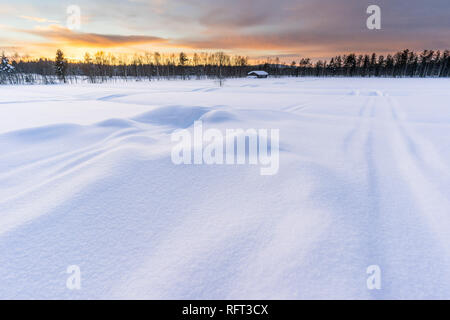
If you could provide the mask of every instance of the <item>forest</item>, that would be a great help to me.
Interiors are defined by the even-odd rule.
[[[72,61],[65,58],[64,54],[61,50],[57,51],[54,59],[43,58],[37,59],[28,59],[22,58],[17,54],[11,57],[2,54],[0,69],[0,84],[44,84],[85,82],[98,83],[121,80],[129,81],[168,79],[219,79],[245,77],[252,70],[265,70],[273,77],[388,77],[450,77],[450,50],[441,51],[437,50],[425,50],[419,53],[406,49],[389,55],[365,54],[357,54],[353,53],[335,56],[329,60],[322,60],[314,61],[309,58],[300,58],[289,63],[281,62],[279,58],[270,58],[252,63],[248,57],[236,55],[229,55],[223,52],[207,53],[195,53],[190,56],[182,52],[178,54],[162,54],[158,52],[130,56],[124,55],[116,55],[99,51],[93,55],[86,53],[82,61]]]

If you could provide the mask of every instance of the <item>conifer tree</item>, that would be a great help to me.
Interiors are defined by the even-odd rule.
[[[55,66],[55,72],[59,79],[65,82],[66,84],[66,77],[67,65],[67,61],[65,60],[63,52],[59,49],[58,49],[56,53]]]

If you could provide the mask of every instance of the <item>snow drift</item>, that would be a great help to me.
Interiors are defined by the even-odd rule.
[[[448,79],[245,79],[227,81],[223,88],[209,81],[165,81],[148,83],[64,86],[0,87],[0,298],[114,299],[119,298],[186,299],[353,299],[450,298],[450,96]],[[206,127],[219,129],[252,128],[280,129],[280,169],[276,176],[261,176],[256,166],[175,166],[171,161],[171,133],[180,128],[190,128],[195,120],[202,120]],[[371,265],[381,266],[382,290],[368,290],[366,269]],[[81,271],[81,291],[66,288],[67,266],[78,265]]]

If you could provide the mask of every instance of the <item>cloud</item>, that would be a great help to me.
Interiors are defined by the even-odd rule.
[[[162,44],[167,42],[167,39],[153,36],[141,35],[114,35],[91,33],[77,32],[58,25],[51,25],[45,28],[39,27],[32,30],[21,30],[21,32],[41,37],[51,41],[72,46],[92,47],[99,48],[106,48],[122,46],[129,46],[139,44],[146,44],[157,43]]]
[[[248,55],[254,57],[272,55],[287,56],[294,53],[316,57],[331,57],[336,54],[350,52],[390,52],[405,48],[417,50],[426,49],[445,49],[450,47],[448,12],[450,8],[450,0],[428,0],[426,6],[422,0],[376,0],[382,11],[382,30],[373,31],[366,28],[367,8],[373,0],[213,0],[127,0],[97,0],[94,4],[87,0],[77,0],[82,10],[83,32],[73,32],[59,25],[41,26],[33,29],[17,28],[20,32],[40,37],[43,43],[50,44],[53,48],[61,45],[79,51],[83,48],[111,48],[122,51],[149,50],[185,51],[196,50],[225,50],[231,53]],[[65,10],[36,3],[33,8],[22,12],[27,13],[21,18],[40,23],[52,23],[51,20],[36,17],[47,16],[56,17],[64,22]],[[21,39],[33,45],[30,36],[10,36],[10,43]],[[3,24],[13,21],[1,20]]]
[[[19,18],[40,23],[59,23],[59,21],[55,20],[51,20],[44,18],[28,16],[20,15]]]
[[[427,36],[427,32],[417,32],[416,37],[411,38],[406,35],[400,38],[398,34],[390,34],[387,32],[381,31],[375,34],[368,30],[362,30],[357,33],[352,33],[348,31],[342,31],[338,33],[327,31],[304,32],[295,30],[285,32],[238,34],[230,33],[226,35],[218,35],[208,36],[201,39],[192,38],[179,40],[175,43],[181,46],[192,49],[210,49],[260,51],[271,51],[276,52],[280,55],[292,52],[310,52],[314,56],[331,56],[335,53],[360,52],[390,52],[407,48],[418,50],[426,48],[445,48],[446,31],[434,31],[434,37]]]

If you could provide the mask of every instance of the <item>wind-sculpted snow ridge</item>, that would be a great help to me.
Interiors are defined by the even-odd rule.
[[[412,299],[450,299],[450,102],[449,79],[242,79],[228,80],[222,88],[212,81],[161,81],[152,83],[64,86],[0,87],[0,298],[115,299],[119,298],[186,299]],[[176,165],[171,161],[172,133],[180,129],[192,130],[195,121],[202,121],[204,127],[224,131],[230,129],[280,129],[280,165],[278,175],[260,176],[258,167],[247,165]],[[366,269],[374,265],[381,269],[381,290],[368,290]],[[66,286],[68,266],[78,266],[81,273],[81,290],[71,290]]]

